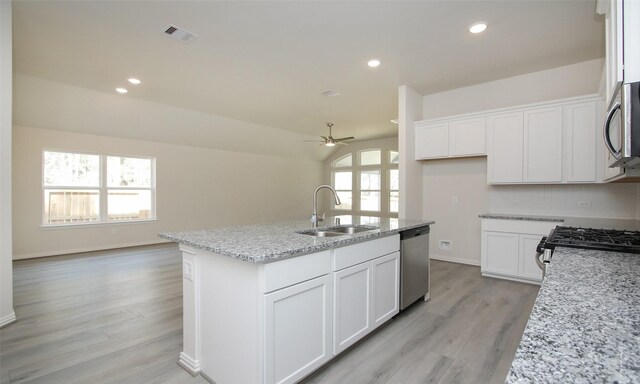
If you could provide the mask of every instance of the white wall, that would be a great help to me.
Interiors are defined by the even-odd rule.
[[[492,186],[490,191],[489,206],[489,211],[496,213],[517,213],[538,215],[616,218],[633,219],[637,218],[637,211],[640,206],[640,201],[638,194],[639,185],[630,183],[620,183],[618,184],[563,185],[507,186]],[[588,203],[588,207],[578,206],[578,203]]]
[[[408,86],[404,85],[399,87],[399,109],[398,123],[399,154],[400,158],[399,171],[400,184],[399,197],[399,218],[416,219],[421,218],[423,209],[422,190],[422,168],[420,163],[415,161],[415,149],[414,145],[415,139],[415,127],[414,122],[422,119],[423,111],[421,96]]]
[[[305,158],[323,160],[325,152],[312,143],[304,143],[303,140],[315,140],[318,136],[310,136],[262,125],[134,98],[130,94],[122,95],[107,90],[101,92],[22,75],[18,73],[14,77],[14,124],[24,126],[131,139],[218,149],[222,150],[296,158]]]
[[[323,180],[323,164],[316,161],[218,150],[214,149],[108,137],[20,126],[14,126],[14,140],[13,167],[15,176],[13,184],[14,198],[14,259],[98,249],[103,249],[162,241],[157,236],[158,232],[186,230],[289,219],[305,219],[310,213],[313,189]],[[42,150],[46,148],[156,157],[157,193],[157,221],[149,223],[94,225],[78,227],[41,228],[42,212]]]
[[[487,186],[486,181],[486,156],[459,160],[423,161],[423,218],[434,219],[437,223],[432,229],[430,250],[432,257],[480,265],[480,220],[477,215],[488,212],[607,217],[633,217],[638,215],[638,185],[625,185],[553,186]],[[603,64],[601,59],[476,85],[425,96],[423,100],[423,119],[481,111],[555,99],[597,93],[601,83]],[[438,244],[441,239],[452,241],[453,247],[451,251],[440,250]],[[591,201],[591,208],[577,208],[576,201]],[[451,198],[458,196],[458,206],[451,204]]]
[[[433,118],[500,108],[569,97],[597,93],[600,85],[601,75],[604,65],[604,59],[597,59],[580,63],[480,84],[429,95],[423,96],[423,119]]]
[[[0,1],[0,131],[0,327],[15,321],[15,314],[13,309],[12,250],[12,236],[11,185],[12,129],[12,32],[11,1]]]

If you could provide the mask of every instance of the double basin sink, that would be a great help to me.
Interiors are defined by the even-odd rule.
[[[379,229],[379,227],[364,225],[341,225],[339,226],[316,228],[302,231],[298,231],[297,233],[311,236],[320,237],[333,237],[346,235],[350,235],[363,232],[372,231]]]

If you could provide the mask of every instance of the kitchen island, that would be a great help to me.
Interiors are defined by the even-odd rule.
[[[556,247],[551,262],[546,268],[545,276],[533,309],[507,378],[507,383],[595,383],[640,383],[640,255],[634,254]]]
[[[308,375],[398,313],[400,231],[430,225],[434,221],[350,216],[327,219],[321,227],[338,229],[357,228],[362,232],[351,234],[330,233],[323,237],[307,234],[312,224],[304,220],[163,234],[159,236],[179,243],[183,254],[183,349],[178,363],[193,375],[198,374],[218,384],[233,383],[293,383]]]

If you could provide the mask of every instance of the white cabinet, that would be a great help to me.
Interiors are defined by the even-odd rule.
[[[543,106],[515,109],[509,113],[491,114],[487,117],[488,126],[487,141],[487,179],[489,184],[550,184],[573,183],[592,183],[598,181],[597,164],[597,135],[602,119],[602,102],[600,98],[590,97],[572,101],[548,103]]]
[[[439,158],[448,157],[449,153],[449,134],[448,123],[443,124],[423,125],[417,125],[416,130],[415,149],[416,159],[435,158]]]
[[[334,354],[338,354],[364,336],[372,330],[370,302],[371,304],[371,264],[367,262],[334,273],[335,304]]]
[[[561,222],[526,221],[522,220],[508,220],[482,219],[481,256],[481,271],[483,276],[493,277],[531,283],[540,283],[542,279],[542,273],[535,260],[536,247],[543,236],[547,236],[552,229]]]
[[[265,346],[264,350],[265,370],[264,382],[269,384],[274,383],[293,383],[310,373],[332,358],[332,283],[330,274],[320,277],[279,290],[264,296],[265,325],[264,330]]]
[[[398,252],[372,260],[372,287],[373,297],[372,295],[373,329],[390,319],[399,312],[399,289],[400,285],[399,278],[399,270],[400,256]]]
[[[486,141],[486,123],[485,118],[477,118],[479,119],[462,120],[449,122],[449,132],[450,136],[449,147],[449,155],[453,157],[486,155],[485,145]]]
[[[399,236],[390,237],[337,249],[334,262],[334,338],[333,350],[336,355],[343,351],[399,312]]]
[[[399,305],[399,258],[400,240],[397,234],[324,251],[265,263],[252,263],[184,245],[180,245],[185,260],[193,265],[193,280],[183,279],[184,297],[184,316],[183,349],[178,363],[193,375],[203,373],[216,383],[295,383],[333,358],[338,353],[398,313]]]
[[[485,147],[486,136],[485,129],[485,118],[476,118],[474,119],[453,120],[436,123],[422,122],[416,124],[415,154],[417,160],[424,159],[431,159],[453,157],[482,156],[486,154]]]
[[[524,137],[523,112],[515,112],[513,113],[504,114],[488,117],[489,130],[488,137],[488,170],[487,174],[489,183],[519,183],[523,181],[523,143]]]
[[[523,171],[523,181],[529,183],[558,183],[562,181],[562,170],[561,166],[562,146],[562,107],[556,107],[528,110],[524,112]]]
[[[605,11],[606,15],[605,20],[605,37],[606,41],[605,64],[606,90],[605,94],[607,103],[611,98],[616,88],[623,80],[623,23],[622,0],[611,0],[606,3],[608,7]]]
[[[603,103],[594,101],[574,104],[570,104],[563,106],[562,168],[562,180],[569,183],[588,182],[595,182],[597,179],[597,141],[598,123]]]

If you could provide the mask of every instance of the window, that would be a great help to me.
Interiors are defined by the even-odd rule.
[[[367,149],[343,155],[331,162],[331,181],[341,200],[341,205],[333,205],[333,209],[337,211],[347,211],[358,214],[388,214],[394,216],[398,213],[398,196],[399,174],[398,169],[399,155],[397,151],[375,148]]]
[[[155,219],[155,159],[49,151],[43,151],[43,225],[55,225],[115,222]]]

